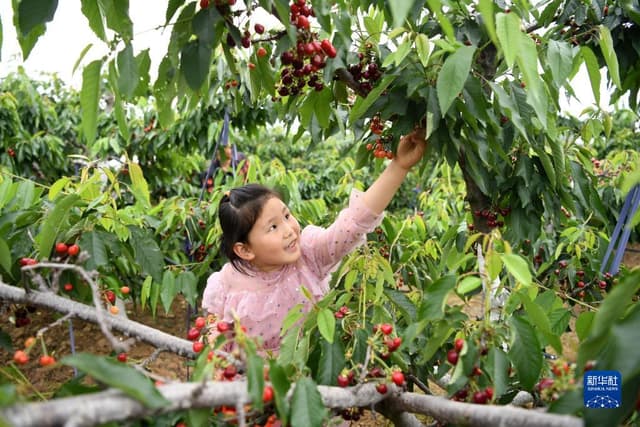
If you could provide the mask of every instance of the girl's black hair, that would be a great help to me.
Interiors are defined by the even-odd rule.
[[[227,257],[235,269],[246,274],[244,261],[233,250],[235,243],[248,243],[248,235],[260,215],[267,200],[275,197],[282,200],[281,195],[275,190],[259,184],[248,184],[233,189],[225,193],[220,201],[218,209],[218,215],[222,233],[220,248],[220,252]]]

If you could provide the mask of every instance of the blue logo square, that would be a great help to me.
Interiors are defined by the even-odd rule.
[[[584,395],[584,407],[597,409],[602,408],[616,408],[620,406],[622,402],[622,392],[621,394],[622,381],[620,372],[616,371],[586,371],[583,379]]]

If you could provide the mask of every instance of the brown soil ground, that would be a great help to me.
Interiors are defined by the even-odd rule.
[[[73,372],[71,368],[57,364],[51,367],[40,367],[37,361],[41,353],[40,345],[33,349],[30,362],[20,368],[23,377],[19,377],[13,370],[7,368],[14,354],[0,348],[0,373],[4,376],[3,381],[8,381],[19,385],[21,395],[30,395],[34,399],[47,399],[63,383],[73,378]],[[130,306],[126,313],[130,319],[156,328],[176,336],[185,336],[187,326],[187,305],[183,299],[177,298],[168,314],[160,307],[155,319],[148,310],[134,310]],[[29,314],[30,324],[17,328],[8,320],[13,308],[4,305],[0,318],[2,329],[10,335],[13,345],[17,349],[22,347],[26,337],[36,336],[37,331],[52,324],[58,318],[57,314],[38,308]],[[72,321],[76,352],[87,352],[95,354],[110,354],[111,347],[96,325],[77,320]],[[187,360],[179,356],[164,352],[147,366],[153,374],[171,380],[185,381],[189,379],[189,370],[186,364]],[[47,330],[45,334],[45,339],[48,352],[58,358],[71,353],[71,345],[68,322],[63,323]],[[128,355],[128,360],[141,363],[152,355],[154,348],[144,343],[135,343]],[[351,423],[352,426],[385,426],[390,425],[382,416],[374,417],[371,413],[366,413],[361,421]],[[628,266],[640,266],[640,245],[630,246],[623,263]],[[568,335],[563,337],[563,346],[569,350],[577,346],[577,338]],[[478,309],[473,302],[467,307],[471,312]]]

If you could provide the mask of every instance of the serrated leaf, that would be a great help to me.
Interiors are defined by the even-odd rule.
[[[594,317],[595,317],[595,313],[590,311],[586,311],[579,314],[576,320],[575,325],[575,331],[580,341],[584,341],[590,332]]]
[[[332,343],[324,340],[320,342],[321,348],[321,354],[318,364],[316,380],[321,384],[334,385],[339,374],[344,367],[346,362],[345,356],[345,348],[339,339]]]
[[[419,59],[423,67],[427,67],[431,51],[431,44],[427,35],[420,32],[416,37],[415,42],[416,51]]]
[[[520,18],[513,12],[507,14],[501,12],[496,14],[496,33],[506,61],[507,65],[511,68],[514,64],[519,51],[521,32],[520,26],[521,26]]]
[[[438,100],[441,112],[444,116],[455,99],[460,94],[469,75],[473,58],[476,48],[472,46],[464,46],[459,48],[445,60],[441,70],[438,75],[436,85]]]
[[[10,249],[8,245],[4,239],[0,238],[0,265],[5,271],[5,272],[11,276],[11,253]]]
[[[151,276],[146,276],[141,288],[140,299],[141,305],[143,310],[145,309],[146,305],[150,298],[151,292],[151,288],[153,280]]]
[[[530,286],[532,283],[532,276],[528,265],[526,260],[519,255],[515,254],[502,254],[502,260],[509,273],[513,275],[518,282],[526,286]]]
[[[572,71],[575,52],[573,48],[567,42],[558,40],[550,40],[548,45],[547,54],[547,62],[549,65],[553,79],[557,86],[562,86],[566,81]]]
[[[53,208],[44,218],[42,226],[39,233],[35,237],[35,245],[41,257],[48,258],[61,227],[66,224],[66,220],[73,206],[80,201],[80,197],[76,194],[72,194],[63,197],[58,200]]]
[[[193,40],[185,45],[182,49],[180,59],[180,65],[181,73],[190,88],[195,91],[201,88],[208,76],[212,53],[211,48],[198,40]]]
[[[512,335],[511,346],[508,354],[509,358],[515,366],[517,375],[520,382],[520,387],[524,390],[532,390],[532,389],[538,378],[542,367],[543,357],[540,344],[538,340],[534,329],[525,319],[519,316],[512,316],[509,321],[511,327]]]
[[[282,366],[277,363],[275,359],[269,359],[269,380],[270,380],[274,390],[275,403],[283,425],[288,425],[289,403],[286,396],[291,386],[291,384],[285,371]]]
[[[318,392],[316,383],[309,377],[303,377],[296,382],[291,402],[291,425],[310,427],[321,427],[327,416],[327,410],[324,406],[320,393]]]
[[[148,274],[158,283],[162,283],[162,277],[164,264],[164,258],[157,243],[149,232],[136,228],[131,228],[132,235],[129,242],[134,252],[136,262],[140,265],[142,272]]]
[[[598,26],[600,34],[599,43],[605,62],[607,65],[607,71],[612,81],[618,88],[622,88],[619,72],[619,66],[613,43],[612,37],[609,28],[603,25]]]
[[[126,99],[130,98],[133,94],[138,84],[139,76],[136,59],[135,59],[132,44],[128,42],[123,49],[117,54],[117,59],[116,63],[117,67],[117,84],[119,93]]]
[[[184,271],[177,276],[176,281],[177,290],[182,293],[186,300],[189,304],[195,307],[198,295],[197,286],[197,279],[194,273],[190,271]]]
[[[93,143],[96,137],[97,125],[98,108],[100,92],[100,76],[102,65],[102,60],[95,60],[83,68],[83,77],[82,86],[80,94],[80,102],[82,114],[81,123],[85,140],[89,144]]]
[[[105,244],[106,239],[110,236],[101,231],[94,230],[85,232],[81,235],[80,244],[82,249],[88,252],[90,256],[89,260],[87,260],[87,268],[95,268],[108,265],[110,262]]]
[[[444,310],[449,293],[455,288],[456,282],[456,277],[452,275],[446,275],[441,277],[428,286],[424,294],[418,313],[418,319],[435,320],[442,319],[444,316]]]
[[[386,90],[389,85],[395,80],[396,76],[390,75],[384,77],[380,83],[368,94],[366,98],[358,98],[354,104],[349,116],[349,122],[353,123],[359,119],[380,97],[382,92]]]
[[[20,33],[24,36],[28,35],[34,28],[40,25],[43,25],[52,20],[56,11],[58,4],[58,0],[20,0],[18,8],[18,21]]]
[[[144,209],[150,209],[150,196],[149,192],[148,185],[143,175],[142,169],[138,164],[132,161],[129,161],[128,164],[129,175],[131,180],[132,185],[131,190],[137,201],[140,202]]]
[[[414,1],[405,0],[403,1],[393,1],[388,3],[389,8],[391,9],[391,13],[393,18],[394,27],[398,27],[402,26],[410,11],[413,6]]]
[[[89,23],[89,26],[97,37],[102,41],[107,42],[107,38],[104,26],[104,20],[97,0],[81,0],[81,10],[84,15],[87,19]]]
[[[580,53],[584,61],[593,95],[594,95],[594,99],[597,105],[601,104],[600,103],[600,92],[601,76],[599,63],[597,58],[591,49],[587,46],[581,46]]]
[[[50,188],[49,187],[48,198],[50,200],[54,200],[59,193],[59,192],[63,190],[67,183],[71,182],[71,179],[68,177],[62,177],[52,184]]]
[[[457,294],[464,295],[474,291],[482,285],[482,281],[480,277],[474,276],[468,276],[460,281],[456,288]]]
[[[264,379],[264,360],[253,352],[247,356],[247,368],[248,392],[252,400],[253,405],[257,410],[261,410],[263,405],[263,392],[265,384]]]
[[[164,273],[162,279],[162,286],[160,294],[160,299],[163,305],[165,312],[169,313],[172,303],[177,293],[175,276],[172,271],[166,271]]]
[[[334,339],[335,329],[335,318],[332,312],[328,308],[324,308],[319,310],[317,317],[317,323],[320,334],[330,343],[332,343]]]
[[[154,385],[152,380],[135,369],[112,358],[85,353],[77,353],[77,354],[65,357],[60,360],[62,364],[73,367],[92,376],[96,380],[115,388],[119,389],[128,395],[144,404],[147,407],[155,409],[162,408],[170,403],[158,390]]]
[[[496,31],[495,24],[495,17],[494,10],[495,4],[493,0],[480,0],[478,4],[478,10],[482,17],[482,21],[494,45],[498,45],[499,43]]]

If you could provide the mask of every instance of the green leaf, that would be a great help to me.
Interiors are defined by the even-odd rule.
[[[319,310],[317,317],[317,322],[320,333],[329,343],[332,343],[334,339],[335,329],[335,318],[331,310],[324,308]]]
[[[513,275],[519,283],[528,286],[532,285],[532,276],[527,262],[524,258],[519,255],[515,254],[502,254],[502,260],[509,273]]]
[[[82,234],[80,241],[80,246],[89,253],[90,257],[87,261],[87,268],[95,268],[109,265],[111,261],[107,253],[107,249],[105,243],[112,236],[107,233],[97,230],[87,231]]]
[[[121,95],[126,99],[130,98],[133,94],[138,84],[139,76],[136,59],[135,59],[132,44],[128,42],[123,49],[117,54],[117,67],[118,75],[117,79],[118,89]]]
[[[442,8],[442,2],[439,0],[427,0],[427,4],[429,8],[436,16],[436,20],[440,26],[445,37],[448,41],[453,43],[456,40],[453,26],[447,14],[443,13]]]
[[[143,311],[144,310],[148,301],[149,301],[151,293],[151,288],[153,280],[154,279],[150,276],[146,276],[141,288],[140,296],[140,300]]]
[[[72,194],[61,197],[55,204],[52,210],[44,217],[44,221],[39,233],[35,237],[35,245],[41,257],[48,258],[58,235],[62,227],[66,226],[67,218],[73,206],[80,201],[80,197],[76,194]]]
[[[78,354],[64,357],[60,362],[65,365],[73,367],[92,376],[94,379],[107,385],[121,390],[128,395],[150,408],[157,409],[162,408],[170,403],[158,390],[150,379],[135,369],[112,358],[85,353],[76,353]]]
[[[577,318],[575,324],[575,331],[578,337],[581,341],[585,340],[589,333],[591,329],[595,315],[595,313],[590,311],[585,311],[580,313]]]
[[[339,339],[332,343],[321,339],[321,354],[318,366],[318,371],[315,379],[321,384],[331,385],[335,385],[338,375],[345,366],[346,361],[345,356],[345,347]]]
[[[198,40],[192,40],[183,47],[181,53],[180,65],[181,73],[190,88],[195,91],[201,88],[207,78],[211,61],[212,51],[210,47]]]
[[[193,30],[201,42],[209,46],[213,46],[215,41],[216,31],[217,24],[223,19],[215,7],[209,7],[211,8],[202,9],[196,13],[192,20]]]
[[[418,313],[418,319],[435,320],[442,319],[444,316],[444,311],[449,293],[455,288],[456,282],[456,276],[452,275],[446,275],[441,277],[428,286],[424,294]]]
[[[572,48],[570,44],[566,42],[557,40],[550,40],[548,45],[547,54],[547,60],[554,81],[558,87],[563,86],[572,71],[574,58],[576,49]]]
[[[402,26],[410,11],[413,6],[414,1],[405,0],[403,1],[393,1],[388,3],[389,8],[391,9],[391,13],[393,18],[394,27],[398,27]]]
[[[310,378],[306,377],[302,377],[296,382],[291,402],[291,425],[310,427],[321,427],[327,416],[327,410],[324,406],[321,396],[314,381]]]
[[[85,139],[88,144],[92,144],[96,138],[97,125],[98,107],[100,92],[100,75],[102,64],[102,60],[95,60],[83,68],[83,78],[82,87],[80,95],[80,102],[82,114],[81,124]]]
[[[536,46],[535,42],[526,33],[518,32],[519,42],[516,60],[519,68],[522,72],[523,80],[526,84],[527,103],[533,107],[537,116],[544,128],[547,128],[547,118],[548,102],[545,88],[540,74],[538,70],[539,64]]]
[[[514,11],[507,13],[500,12],[496,14],[496,33],[505,58],[505,60],[509,68],[512,68],[514,64],[520,48],[521,33],[521,23],[520,18]]]
[[[263,405],[263,400],[262,400],[265,383],[264,382],[264,360],[256,354],[252,352],[247,359],[247,368],[248,392],[252,400],[254,406],[257,410],[261,410]]]
[[[52,20],[56,11],[58,4],[58,0],[21,0],[18,9],[18,21],[20,33],[24,36],[28,35],[31,31],[31,30],[40,25],[43,25]]]
[[[163,255],[157,243],[154,239],[150,232],[136,227],[131,227],[131,236],[129,242],[134,252],[136,262],[140,265],[142,272],[148,274],[158,283],[162,282],[163,269],[165,264]]]
[[[144,209],[150,209],[150,195],[147,183],[143,175],[141,167],[136,162],[129,161],[128,164],[129,175],[131,180],[131,190],[137,201],[141,204]]]
[[[380,97],[382,92],[386,90],[389,85],[395,80],[396,76],[390,75],[386,75],[382,80],[364,99],[358,98],[354,104],[349,116],[349,120],[352,124],[359,119]]]
[[[480,0],[478,4],[478,10],[482,18],[482,22],[488,33],[490,37],[493,44],[497,46],[499,43],[496,30],[495,17],[495,4],[493,0]]]
[[[281,419],[283,425],[288,425],[289,403],[286,397],[291,385],[285,370],[277,363],[275,359],[269,359],[269,378],[274,389],[275,401],[277,411]]]
[[[535,330],[530,323],[520,316],[512,316],[509,322],[512,333],[511,347],[508,354],[509,358],[515,366],[517,375],[520,381],[521,388],[525,390],[531,390],[538,379],[543,363],[541,346],[537,338]]]
[[[183,295],[189,304],[195,307],[198,295],[197,286],[197,279],[194,273],[190,271],[184,271],[177,276],[176,281],[177,288]]]
[[[605,62],[607,65],[607,70],[612,81],[618,88],[622,89],[619,72],[619,66],[615,51],[611,34],[609,28],[601,24],[599,27],[600,34],[599,43]]]
[[[133,34],[133,24],[128,14],[129,10],[129,0],[99,0],[105,15],[107,27],[120,35],[125,42],[131,41]]]
[[[67,177],[62,177],[52,184],[50,188],[49,187],[48,198],[50,200],[54,200],[59,193],[59,192],[63,190],[67,183],[71,182],[71,178]]]
[[[458,283],[456,290],[456,292],[461,295],[464,295],[474,291],[481,286],[482,282],[482,278],[475,276],[467,276]]]
[[[415,42],[416,51],[419,59],[423,67],[427,67],[431,51],[431,44],[427,35],[422,33],[418,33],[416,37]]]
[[[600,103],[600,94],[601,76],[599,63],[597,58],[591,49],[587,46],[582,45],[580,49],[580,53],[584,61],[589,78],[590,83],[595,102],[598,106]]]
[[[164,272],[162,279],[162,288],[160,294],[160,298],[166,313],[169,313],[172,303],[177,293],[176,282],[175,277],[172,271],[168,270]]]
[[[464,46],[459,48],[451,55],[446,59],[438,75],[436,85],[437,92],[440,109],[444,116],[455,99],[460,94],[469,75],[471,65],[476,48],[473,46]]]
[[[104,26],[104,19],[102,15],[101,10],[98,4],[98,0],[81,0],[81,10],[87,19],[90,27],[98,38],[106,43],[107,42],[107,38]]]
[[[7,273],[11,276],[11,253],[10,249],[8,245],[4,239],[0,238],[0,265],[5,271]]]

